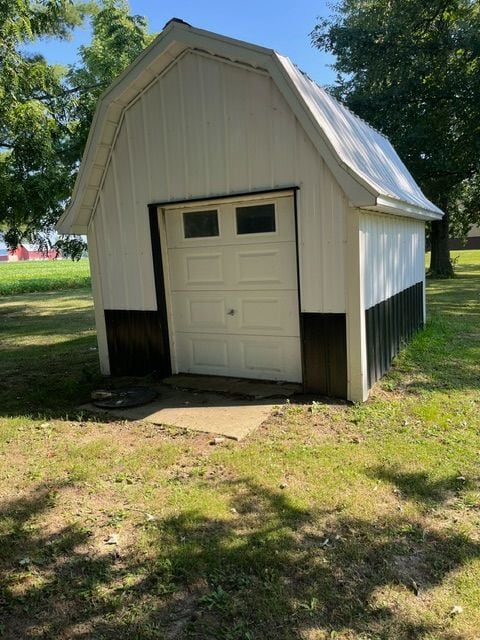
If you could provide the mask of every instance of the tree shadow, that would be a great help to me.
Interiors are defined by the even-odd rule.
[[[459,476],[452,475],[452,476],[435,480],[430,479],[428,473],[423,471],[411,472],[404,472],[397,468],[388,468],[380,466],[370,471],[369,475],[374,478],[390,483],[396,487],[402,497],[409,498],[422,502],[428,506],[444,503],[453,495],[465,490],[477,488],[472,480]]]
[[[385,596],[387,590],[409,595],[421,607],[428,607],[430,590],[471,559],[480,557],[480,545],[461,532],[430,530],[401,514],[372,520],[350,517],[339,510],[305,509],[297,505],[285,491],[274,491],[245,478],[233,481],[217,481],[215,491],[234,493],[228,516],[208,517],[195,510],[142,524],[138,533],[148,540],[150,553],[100,553],[89,546],[89,531],[72,523],[47,536],[33,526],[38,515],[47,515],[53,504],[52,490],[61,495],[62,487],[38,487],[29,497],[6,504],[0,513],[2,557],[1,598],[3,609],[3,638],[143,639],[279,639],[336,637],[417,640],[441,633],[442,639],[456,639],[447,615],[445,621],[434,625],[420,614],[412,617]],[[18,564],[29,553],[29,563]],[[411,593],[414,584],[418,595]]]
[[[87,335],[53,344],[43,344],[25,347],[17,346],[11,351],[7,350],[2,353],[0,385],[0,395],[2,399],[0,415],[7,416],[40,416],[47,418],[64,417],[67,413],[72,414],[72,408],[88,400],[92,389],[101,379],[98,363],[95,337]]]
[[[20,296],[9,299],[0,312],[0,393],[1,401],[0,414],[4,416],[41,416],[45,418],[63,417],[68,413],[72,413],[72,408],[87,400],[93,387],[100,379],[94,324],[93,307],[77,308],[77,301],[90,296],[89,292],[81,290],[70,292],[61,291],[26,295],[24,305]]]

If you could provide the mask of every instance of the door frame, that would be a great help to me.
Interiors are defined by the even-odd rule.
[[[297,194],[299,187],[293,186],[275,189],[231,194],[152,203],[148,205],[150,224],[154,278],[158,312],[162,319],[162,338],[168,354],[170,373],[178,373],[176,359],[174,319],[171,300],[170,271],[166,235],[166,215],[169,209],[188,208],[198,206],[209,206],[218,204],[253,201],[286,196],[290,194],[293,198],[294,234],[295,258],[297,273],[298,319],[299,325],[300,359],[302,386],[305,379],[305,366],[302,321],[300,278],[300,266],[298,240],[299,236],[298,221]]]

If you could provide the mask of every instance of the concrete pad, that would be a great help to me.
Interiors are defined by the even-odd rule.
[[[274,402],[261,399],[257,400],[241,400],[210,393],[195,393],[176,389],[163,385],[158,387],[159,399],[140,407],[120,409],[102,409],[91,403],[79,407],[95,414],[109,415],[123,420],[142,421],[160,425],[165,425],[220,435],[237,440],[242,440],[267,419],[274,407],[284,403],[284,399]]]
[[[289,397],[296,393],[302,393],[302,385],[294,383],[263,381],[221,376],[185,374],[176,374],[162,380],[162,383],[180,389],[186,389],[198,391],[206,391],[256,398],[274,398]]]

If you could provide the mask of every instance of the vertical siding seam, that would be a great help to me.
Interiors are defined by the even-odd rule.
[[[230,159],[229,138],[226,132],[229,130],[228,121],[227,95],[226,88],[225,67],[221,64],[220,69],[220,75],[222,92],[223,118],[223,137],[224,143],[225,165],[225,193],[229,193],[231,189],[230,176]]]
[[[165,114],[165,98],[163,90],[159,82],[159,93],[161,112],[160,118],[163,136],[164,167],[166,180],[165,181],[167,201],[172,198],[172,189],[170,175],[169,150],[169,144],[167,132],[167,124]]]
[[[252,89],[252,77],[247,70],[245,73],[246,79],[245,83],[247,88],[246,111],[246,124],[247,152],[247,178],[248,190],[251,191],[253,182],[252,168],[256,166],[256,149],[255,138],[252,134],[255,124],[255,119],[252,114],[253,110],[252,105],[255,101],[254,91]]]
[[[103,204],[103,189],[98,200],[98,206],[101,211],[100,220],[100,224],[101,232],[103,236],[103,257],[105,254],[105,249],[107,248],[106,241],[107,236],[105,210]],[[103,273],[107,281],[107,295],[103,297],[103,303],[104,307],[112,307],[111,292],[114,291],[113,284],[111,278],[111,269],[100,269],[100,272]],[[100,242],[102,238],[100,235]]]
[[[330,190],[326,188],[326,170],[325,163],[322,158],[320,166],[320,174],[317,182],[312,180],[316,187],[312,191],[313,202],[312,207],[315,212],[315,232],[319,231],[317,239],[317,232],[314,236],[317,242],[320,255],[316,263],[320,269],[318,276],[318,285],[320,289],[318,292],[320,300],[320,307],[323,313],[328,312],[331,308],[331,304],[326,293],[328,286],[328,263],[326,233],[325,223],[327,216],[331,216],[331,211],[329,205]],[[323,227],[318,223],[323,217]]]
[[[116,222],[119,233],[119,240],[123,254],[124,250],[124,241],[126,241],[123,234],[124,226],[122,223],[122,217],[120,214],[120,200],[121,200],[119,191],[117,175],[117,167],[115,158],[115,154],[112,154],[112,175],[116,206],[115,207]],[[125,308],[127,309],[131,308],[128,283],[128,279],[126,273],[125,260],[122,258],[120,268],[124,285],[124,298]]]
[[[184,163],[185,178],[184,182],[185,186],[185,191],[188,197],[192,197],[189,174],[190,175],[187,147],[187,125],[185,111],[184,82],[184,77],[182,71],[182,65],[177,65],[176,67],[178,75],[178,81],[180,104],[181,125],[182,139],[182,144]]]
[[[145,149],[145,153],[147,165],[147,178],[148,194],[146,194],[146,199],[148,203],[153,199],[152,186],[153,181],[152,178],[152,169],[153,163],[151,157],[151,152],[149,138],[147,134],[146,124],[147,120],[146,109],[146,103],[142,93],[142,98],[140,102],[141,106],[142,118],[143,142]]]
[[[361,225],[366,235],[364,251],[367,265],[364,280],[366,288],[366,309],[388,298],[422,280],[424,271],[424,256],[421,250],[420,234],[424,234],[424,223],[394,216],[379,214],[368,214],[362,211],[362,221]]]
[[[204,167],[205,174],[204,172],[205,183],[204,185],[205,193],[212,193],[211,184],[211,180],[210,176],[211,172],[210,167],[210,159],[207,129],[206,103],[205,96],[205,86],[204,63],[202,56],[196,56],[197,64],[197,73],[199,80],[200,92],[201,114],[202,120],[201,127],[202,131]]]
[[[131,184],[131,197],[133,208],[132,212],[135,241],[136,250],[129,252],[134,254],[137,270],[137,275],[142,273],[141,257],[138,227],[139,223],[137,213],[137,204],[136,182],[134,177],[133,162],[134,157],[131,138],[131,122],[130,122],[132,111],[126,114],[125,122],[129,172]],[[137,286],[140,290],[141,308],[142,310],[146,308],[146,300],[144,282],[143,277],[136,277]],[[145,201],[145,208],[147,204]]]
[[[271,114],[269,118],[267,118],[269,123],[269,148],[268,153],[270,161],[270,188],[274,188],[276,186],[275,177],[275,172],[274,168],[276,157],[275,159],[273,155],[274,145],[274,120],[276,116],[276,112],[274,109],[274,90],[277,88],[273,86],[273,81],[270,76],[268,80],[269,84],[269,107]]]

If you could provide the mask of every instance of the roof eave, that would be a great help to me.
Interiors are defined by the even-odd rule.
[[[379,213],[386,213],[406,217],[413,218],[424,221],[437,221],[442,219],[444,213],[432,204],[432,209],[425,208],[384,195],[378,195],[374,206],[363,206],[359,208],[362,210],[371,211]]]

